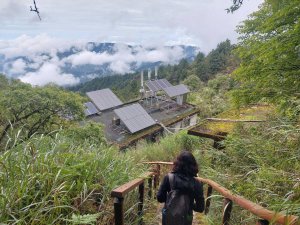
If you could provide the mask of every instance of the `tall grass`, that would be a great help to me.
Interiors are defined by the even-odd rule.
[[[100,224],[112,224],[113,217],[112,200],[109,193],[116,187],[142,175],[149,167],[142,161],[173,161],[176,156],[183,149],[192,150],[200,166],[200,176],[210,178],[216,181],[232,191],[275,211],[287,211],[296,215],[300,215],[300,173],[300,151],[299,128],[294,125],[282,124],[278,121],[254,128],[240,126],[230,135],[225,143],[226,149],[221,151],[212,148],[212,141],[190,136],[183,132],[162,138],[159,143],[148,143],[142,140],[136,148],[121,152],[105,143],[102,131],[98,126],[90,125],[86,128],[77,128],[61,131],[50,136],[34,136],[27,141],[16,145],[12,148],[2,152],[0,156],[0,181],[1,185],[0,200],[0,221],[4,224],[95,224],[95,220]],[[129,223],[135,223],[137,193],[133,192],[126,201],[127,217]],[[213,224],[219,222],[222,202],[215,192],[212,201],[212,209],[208,220]],[[253,216],[235,206],[232,221],[237,224],[249,224]],[[151,201],[146,207],[148,209],[152,205]]]
[[[196,154],[199,160],[203,162],[203,166],[202,175],[216,181],[234,193],[238,194],[254,202],[262,205],[273,211],[292,214],[300,216],[300,134],[298,125],[281,120],[273,120],[260,126],[252,127],[240,125],[229,135],[224,143],[226,148],[223,150],[216,150],[211,148],[209,144],[203,142],[201,151]],[[251,220],[255,217],[238,207],[235,207],[232,215],[233,224],[251,224]],[[216,218],[216,214],[212,213],[211,216]],[[217,205],[221,202],[215,199]],[[216,210],[221,214],[221,209]]]
[[[137,149],[128,150],[124,153],[119,152],[116,148],[107,146],[101,135],[97,126],[91,125],[87,128],[76,128],[58,132],[54,137],[41,135],[32,137],[27,141],[3,152],[0,156],[0,181],[1,185],[0,204],[0,221],[5,224],[60,224],[71,223],[78,224],[78,220],[94,219],[92,215],[97,213],[98,224],[110,224],[113,218],[110,192],[116,187],[142,175],[149,167],[139,162],[151,160],[172,160],[184,146],[186,142],[184,134],[169,136],[161,140],[160,144],[156,143],[152,144],[141,143]]]

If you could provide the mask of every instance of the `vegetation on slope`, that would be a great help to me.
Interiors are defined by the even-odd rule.
[[[289,116],[299,115],[300,111],[299,106],[300,102],[299,98],[300,82],[299,76],[300,72],[300,34],[300,0],[290,0],[286,1],[278,0],[266,0],[259,11],[256,12],[237,29],[240,34],[240,43],[237,52],[241,60],[241,64],[235,73],[235,77],[239,82],[239,88],[233,93],[235,104],[240,105],[261,101],[267,101],[275,104],[281,108],[282,112]]]
[[[18,145],[6,151],[0,155],[0,178],[1,184],[0,207],[0,219],[2,223],[9,224],[65,224],[67,220],[76,219],[78,215],[95,214],[100,224],[112,224],[112,204],[110,198],[111,190],[122,184],[142,175],[148,169],[140,162],[150,160],[160,160],[171,161],[183,147],[192,147],[194,141],[190,142],[184,135],[170,136],[162,140],[160,144],[147,145],[141,143],[137,149],[123,153],[112,147],[106,146],[100,126],[95,124],[90,124],[85,127],[72,128],[59,131],[54,137],[37,135]]]
[[[66,91],[59,87],[50,85],[45,87],[33,87],[29,84],[25,84],[17,80],[8,80],[2,75],[0,75],[1,82],[0,97],[0,148],[7,144],[10,146],[16,144],[17,136],[21,136],[22,140],[30,138],[33,134],[48,134],[57,129],[67,127],[83,118],[83,98],[76,94]]]
[[[236,68],[239,60],[233,55],[234,44],[233,46],[228,39],[226,41],[219,43],[216,49],[214,49],[206,56],[201,52],[199,53],[194,61],[190,63],[184,59],[180,61],[177,65],[168,65],[160,66],[158,70],[159,78],[165,78],[175,85],[186,80],[191,89],[195,86],[199,87],[198,83],[205,82],[205,83],[209,80],[214,78],[218,73],[227,74]],[[140,84],[140,73],[135,73],[133,74],[120,75],[97,78],[82,84],[70,88],[70,90],[82,93],[105,88],[111,88],[118,96],[118,97],[124,101],[128,101],[137,98],[139,94]],[[144,73],[145,79],[148,76]]]
[[[194,62],[190,63],[183,60],[177,65],[160,67],[159,74],[175,83],[184,82],[195,92],[188,98],[200,107],[202,117],[215,116],[221,113],[221,117],[234,118],[227,112],[233,102],[237,106],[265,102],[272,103],[277,112],[267,117],[268,122],[251,127],[240,124],[230,129],[230,133],[224,143],[225,149],[221,151],[213,149],[209,140],[194,138],[182,133],[161,139],[160,143],[151,144],[144,142],[139,143],[137,148],[121,153],[106,144],[103,135],[102,127],[97,124],[88,124],[84,127],[79,127],[68,119],[82,119],[82,99],[79,95],[67,92],[57,87],[49,86],[44,88],[32,87],[16,81],[9,81],[0,75],[0,149],[0,180],[1,184],[0,203],[0,221],[5,224],[58,224],[73,223],[82,217],[87,221],[97,219],[99,224],[109,224],[112,220],[112,203],[108,194],[113,188],[143,174],[148,168],[140,163],[145,160],[161,160],[170,161],[184,148],[193,151],[200,165],[201,171],[200,175],[215,180],[234,192],[263,205],[270,209],[300,215],[300,172],[299,77],[299,0],[266,0],[260,10],[244,23],[239,29],[242,36],[237,48],[226,41],[206,56],[200,53]],[[135,74],[133,79],[129,76],[104,78],[83,85],[75,89],[84,92],[109,87],[113,89],[121,96],[128,96],[128,100],[138,95],[139,75]],[[241,211],[234,207],[233,224],[252,224],[249,213]],[[221,204],[219,196],[213,195],[211,223],[220,223],[217,218],[221,211]],[[239,54],[241,65],[232,76],[227,75],[240,63],[232,53],[233,48]]]

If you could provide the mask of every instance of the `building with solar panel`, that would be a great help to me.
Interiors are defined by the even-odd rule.
[[[142,72],[141,81],[140,99],[130,102],[124,103],[109,89],[96,90],[91,92],[86,93],[91,102],[85,103],[85,114],[88,120],[92,120],[104,124],[105,134],[108,141],[119,146],[122,149],[136,144],[139,140],[144,139],[151,141],[156,140],[165,133],[174,133],[187,128],[196,124],[199,111],[195,106],[186,102],[187,95],[190,91],[185,85],[181,84],[177,85],[173,85],[165,79],[157,79],[157,71],[155,74],[155,79],[151,79],[151,75],[148,71],[148,80],[144,81],[144,77]]]

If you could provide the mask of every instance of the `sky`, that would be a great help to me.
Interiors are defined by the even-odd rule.
[[[134,62],[140,63],[161,61],[166,64],[174,64],[184,57],[183,51],[178,47],[171,49],[164,47],[172,45],[191,45],[199,47],[198,49],[206,54],[227,38],[236,43],[238,35],[235,31],[236,27],[250,14],[258,9],[263,0],[244,0],[243,6],[232,14],[225,11],[232,4],[232,0],[35,0],[42,19],[41,22],[35,12],[30,12],[30,6],[33,6],[33,0],[0,0],[0,72],[13,77],[17,77],[23,81],[35,85],[44,85],[51,82],[61,85],[74,85],[80,82],[79,78],[73,74],[66,73],[64,69],[68,63],[73,67],[86,64],[101,66],[108,62],[111,71],[120,74],[132,72],[130,65]],[[115,46],[116,54],[98,53],[89,51],[87,42],[110,42],[119,43]],[[57,53],[68,49],[73,45],[79,50],[76,54],[62,59],[58,57]],[[135,55],[126,44],[135,45]],[[87,74],[92,78],[96,74]],[[25,61],[21,57],[25,57],[29,60]]]
[[[245,0],[242,8],[232,14],[227,14],[225,9],[229,7],[232,2],[231,0],[108,0],[36,0],[37,6],[43,21],[40,21],[35,13],[29,11],[30,6],[33,5],[33,0],[1,0],[0,7],[0,40],[12,40],[24,35],[35,37],[42,34],[53,38],[71,41],[85,41],[116,42],[146,45],[161,45],[180,44],[195,45],[200,47],[202,51],[207,52],[213,48],[220,42],[228,38],[234,42],[236,41],[238,35],[235,31],[236,26],[242,21],[252,12],[258,9],[258,6],[263,0]]]

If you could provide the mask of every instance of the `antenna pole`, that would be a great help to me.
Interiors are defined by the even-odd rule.
[[[143,90],[144,84],[144,72],[142,69],[141,74],[141,87]]]
[[[151,80],[151,69],[149,67],[148,72],[148,80]]]

